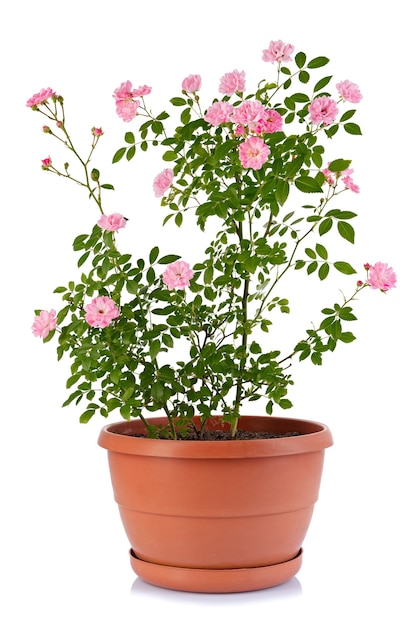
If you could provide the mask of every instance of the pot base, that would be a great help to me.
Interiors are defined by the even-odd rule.
[[[146,582],[161,587],[181,591],[207,593],[227,593],[252,591],[277,586],[289,580],[299,571],[302,561],[302,548],[292,560],[274,565],[250,568],[222,569],[203,569],[176,567],[156,564],[139,559],[131,548],[130,553],[130,560],[132,568],[136,574]]]

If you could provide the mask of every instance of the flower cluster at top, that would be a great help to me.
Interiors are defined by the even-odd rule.
[[[282,131],[284,119],[274,108],[268,108],[256,99],[245,100],[238,106],[234,106],[225,98],[210,105],[204,115],[204,120],[213,126],[218,126],[233,123],[233,136],[242,138],[239,148],[239,159],[243,168],[260,170],[267,160],[271,151],[262,138],[268,134]],[[123,121],[131,122],[142,110],[147,112],[143,98],[151,93],[152,89],[147,84],[134,89],[130,80],[122,83],[113,93],[116,105],[116,112]],[[100,296],[85,305],[85,320],[91,327],[106,328],[120,313],[116,303],[107,296]],[[310,101],[308,111],[311,124],[324,127],[334,122],[339,112],[337,101],[327,96],[320,96]],[[366,282],[357,280],[358,287],[367,285],[384,292],[396,286],[396,274],[386,263],[378,262],[374,265],[364,264],[368,274]],[[194,273],[186,261],[176,261],[167,267],[162,276],[163,283],[171,290],[188,288]],[[220,79],[219,92],[229,97],[237,94],[242,96],[246,88],[245,72],[236,70],[224,74]],[[271,42],[268,48],[264,50],[262,58],[265,62],[279,63],[291,61],[294,47],[279,40]],[[34,335],[43,338],[56,328],[56,311],[41,311],[35,318],[32,329]],[[358,194],[359,188],[351,178],[352,168],[337,172],[324,167],[322,172],[327,183],[334,187],[338,179],[342,180],[346,188]],[[346,102],[359,103],[362,97],[359,87],[348,79],[336,83],[340,99]],[[174,178],[174,170],[166,168],[154,178],[153,189],[156,197],[162,197],[172,185]],[[102,214],[97,223],[104,231],[115,232],[126,226],[127,221],[119,212],[109,215]],[[36,110],[53,98],[60,99],[51,88],[45,88],[27,100],[27,106]],[[193,95],[198,103],[198,93],[202,86],[201,75],[191,74],[182,80],[182,92]],[[51,157],[46,157],[42,162],[42,167],[49,170],[53,167]],[[92,127],[92,135],[97,138],[103,134],[102,128]],[[43,126],[44,132],[51,132],[49,126]]]
[[[239,159],[244,168],[260,170],[267,160],[271,150],[262,139],[264,135],[281,131],[283,126],[283,118],[275,109],[266,107],[257,99],[244,100],[239,106],[234,106],[227,100],[222,99],[209,106],[203,118],[214,127],[230,123],[234,124],[234,136],[241,136],[243,140],[239,147]],[[146,111],[143,101],[144,96],[149,95],[153,89],[145,85],[133,90],[131,81],[125,81],[114,92],[117,114],[126,122],[132,121],[142,109]],[[311,123],[315,125],[327,126],[335,120],[339,112],[337,102],[328,96],[320,96],[312,100],[308,108]],[[236,70],[228,72],[220,79],[219,92],[225,96],[242,95],[246,88],[245,72]],[[291,61],[294,48],[291,44],[285,44],[281,41],[271,41],[269,48],[263,51],[263,60],[267,62],[278,63]],[[336,86],[341,100],[357,104],[363,98],[358,85],[348,80],[342,80]],[[182,91],[195,96],[202,86],[201,75],[195,74],[185,78],[182,83]],[[161,196],[169,187],[172,182],[172,171],[167,169],[154,182],[155,195]],[[345,186],[355,192],[359,192],[359,187],[354,184],[350,175],[354,171],[350,169],[341,176]],[[324,171],[328,184],[334,184],[334,178]]]

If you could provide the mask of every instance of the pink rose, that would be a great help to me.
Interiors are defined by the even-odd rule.
[[[97,137],[102,136],[104,134],[101,127],[100,128],[96,127],[93,127],[92,130],[92,134]]]
[[[132,85],[131,81],[126,81],[121,83],[120,87],[115,89],[113,96],[116,101],[116,113],[126,122],[133,120],[136,114],[139,103],[138,98],[148,95],[151,91],[151,88],[145,85],[140,87],[137,89],[132,89]]]
[[[40,314],[35,316],[32,328],[33,335],[37,337],[45,338],[48,336],[49,332],[55,329],[57,324],[56,311],[52,309],[53,310],[48,311],[44,310],[39,313]]]
[[[125,227],[127,222],[127,220],[119,213],[115,213],[110,215],[102,215],[96,224],[104,230],[109,232],[113,232]]]
[[[84,308],[86,313],[85,318],[86,322],[91,326],[95,327],[104,328],[109,326],[112,320],[118,317],[120,313],[118,307],[112,299],[106,296],[100,296],[95,298],[88,304]]]
[[[278,62],[279,63],[283,61],[288,62],[292,60],[291,55],[294,50],[294,46],[290,44],[285,44],[280,40],[276,41],[271,41],[268,49],[264,50],[262,58],[264,61],[273,63]]]
[[[220,93],[223,93],[230,96],[237,92],[243,92],[245,89],[245,71],[239,72],[236,68],[233,72],[227,73],[221,78],[220,83],[219,89]]]
[[[348,80],[345,80],[338,83],[336,87],[339,93],[343,100],[353,103],[358,103],[362,99],[362,95],[358,86],[354,83]]]
[[[392,288],[396,287],[396,275],[392,268],[387,265],[389,264],[378,262],[371,266],[365,265],[365,268],[369,268],[369,273],[367,283],[374,289],[379,289],[384,292]]]
[[[338,109],[335,101],[330,98],[326,96],[322,96],[315,99],[311,102],[308,108],[310,115],[311,121],[315,124],[322,124],[325,126],[333,122],[338,114]]]
[[[350,175],[346,175],[342,177],[342,181],[347,189],[348,189],[355,193],[359,193],[360,189],[358,185],[354,183]]]
[[[183,261],[176,261],[168,266],[164,272],[162,276],[163,282],[167,285],[170,290],[177,288],[183,289],[189,286],[191,280],[194,274],[193,270],[190,268],[189,264]]]
[[[160,197],[164,195],[164,194],[171,185],[173,180],[173,170],[166,168],[161,173],[156,176],[154,180],[153,185],[154,192],[156,197]]]
[[[260,130],[260,123],[266,116],[266,111],[262,104],[257,100],[249,100],[242,103],[240,106],[233,109],[232,121],[239,125],[246,126],[251,130],[254,131]]]
[[[50,169],[48,168],[52,165],[52,161],[51,157],[47,157],[47,158],[41,160],[42,165],[42,169]]]
[[[270,152],[269,148],[260,137],[252,136],[239,145],[239,158],[241,163],[244,168],[250,168],[256,170],[260,169],[266,161]]]
[[[142,97],[150,94],[152,90],[152,88],[146,85],[142,85],[144,86],[140,86],[135,90],[134,91],[135,97]]]
[[[270,109],[265,111],[264,116],[261,121],[261,125],[264,133],[273,133],[282,130],[283,124],[283,119],[281,115],[276,111],[274,109]]]
[[[333,172],[327,168],[323,168],[322,172],[326,180],[329,185],[334,185],[336,181],[335,180],[334,176],[335,176],[334,172]]]
[[[223,123],[227,123],[231,121],[230,117],[233,111],[233,107],[229,102],[219,101],[210,106],[207,111],[204,117],[205,121],[206,121],[214,126],[217,126]]]
[[[116,102],[116,113],[123,121],[128,122],[132,121],[135,118],[138,106],[137,102],[132,100],[128,100],[124,101],[123,100]]]
[[[189,93],[195,93],[195,92],[200,90],[201,86],[201,76],[197,74],[195,75],[190,74],[189,76],[185,78],[182,82],[182,90],[185,91]]]
[[[31,107],[36,107],[46,103],[49,98],[55,95],[55,92],[51,88],[47,88],[40,91],[40,92],[34,95],[27,101],[26,106]]]

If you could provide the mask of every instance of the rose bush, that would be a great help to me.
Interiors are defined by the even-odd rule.
[[[80,421],[86,423],[97,411],[106,418],[115,410],[125,419],[140,418],[148,426],[150,435],[176,437],[194,426],[192,418],[199,414],[203,430],[207,417],[221,413],[235,435],[243,403],[265,399],[265,413],[272,414],[276,405],[285,410],[291,406],[287,388],[293,383],[289,369],[293,357],[321,365],[324,352],[332,352],[338,344],[355,340],[349,327],[356,318],[351,307],[358,294],[369,287],[385,292],[396,286],[396,274],[385,262],[364,263],[363,275],[352,279],[351,294],[322,309],[322,319],[295,338],[289,353],[269,345],[268,330],[291,312],[284,286],[294,272],[304,272],[320,283],[334,270],[348,277],[357,273],[352,264],[333,255],[339,251],[330,237],[335,252],[329,252],[322,241],[332,232],[348,246],[355,243],[354,212],[329,206],[341,193],[359,193],[349,158],[335,153],[335,135],[343,131],[354,137],[361,135],[360,126],[353,119],[363,94],[355,83],[344,79],[336,83],[336,96],[329,91],[332,75],[312,79],[317,70],[326,67],[330,60],[322,55],[308,60],[306,54],[281,41],[272,41],[261,58],[272,65],[270,75],[248,91],[245,71],[229,71],[220,78],[219,93],[206,107],[199,96],[204,84],[199,75],[190,75],[181,82],[181,94],[169,100],[179,119],[169,127],[171,114],[164,110],[154,115],[148,103],[153,90],[145,85],[135,89],[129,80],[113,91],[117,113],[126,123],[139,122],[138,127],[125,133],[123,146],[116,151],[112,162],[129,161],[156,145],[166,166],[153,179],[153,192],[166,212],[163,224],[172,219],[179,228],[191,213],[198,228],[204,231],[208,222],[216,224],[217,233],[208,240],[206,249],[193,267],[177,253],[162,254],[158,245],[150,246],[146,258],[136,258],[116,247],[117,231],[128,226],[126,214],[104,212],[104,197],[114,186],[102,182],[99,169],[92,166],[92,158],[104,134],[101,127],[92,127],[92,142],[85,159],[73,144],[65,116],[64,98],[48,87],[28,99],[27,106],[48,118],[42,132],[67,146],[74,163],[57,164],[50,155],[41,160],[42,169],[83,186],[101,214],[89,233],[77,236],[72,247],[79,256],[80,278],[55,289],[65,303],[58,313],[54,310],[36,310],[32,333],[46,342],[56,336],[58,360],[66,354],[72,363],[67,387],[73,389],[63,405],[83,403]],[[153,432],[147,418],[156,412],[167,415],[169,432]],[[331,147],[332,158],[324,156]]]

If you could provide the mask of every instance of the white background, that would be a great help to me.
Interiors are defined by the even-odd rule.
[[[2,70],[0,177],[2,217],[1,284],[2,377],[1,382],[1,499],[0,606],[1,622],[10,626],[37,623],[47,626],[102,624],[190,624],[263,622],[289,625],[416,624],[415,453],[416,418],[415,387],[415,198],[415,34],[409,1],[379,2],[371,11],[363,0],[347,3],[265,2],[245,5],[222,1],[201,4],[195,1],[102,3],[95,0],[48,4],[17,0],[2,10],[0,46]],[[190,594],[158,589],[138,580],[129,565],[128,547],[112,496],[105,452],[95,444],[103,422],[98,417],[85,427],[78,424],[77,408],[62,409],[67,371],[56,364],[53,343],[45,346],[31,335],[33,308],[60,308],[52,289],[77,276],[71,244],[75,235],[88,230],[97,217],[81,190],[40,170],[40,159],[57,154],[52,141],[41,133],[42,118],[25,107],[28,97],[48,85],[64,96],[81,141],[88,145],[92,125],[105,129],[99,170],[119,188],[109,199],[108,212],[119,210],[129,217],[130,236],[139,256],[157,242],[171,252],[185,246],[193,262],[201,247],[193,232],[168,226],[160,235],[162,212],[151,190],[152,177],[162,169],[158,158],[110,166],[110,159],[129,127],[115,116],[112,92],[123,80],[154,87],[150,101],[155,112],[165,107],[169,96],[179,95],[181,80],[191,72],[203,75],[202,98],[215,95],[220,76],[233,69],[246,70],[249,85],[274,69],[261,60],[262,50],[279,38],[312,56],[329,55],[334,79],[358,82],[364,96],[357,115],[364,137],[342,139],[347,151],[330,156],[352,158],[360,194],[343,194],[343,206],[357,212],[357,243],[350,258],[359,267],[364,262],[386,261],[397,270],[398,288],[385,295],[367,289],[357,308],[356,342],[329,356],[322,367],[294,367],[293,416],[320,420],[330,426],[336,443],[327,453],[321,493],[305,544],[303,566],[296,578],[279,588],[243,594],[219,595]],[[294,304],[313,322],[314,313],[337,298],[337,285],[329,281],[330,300],[317,298],[320,285],[314,280],[294,291]]]

